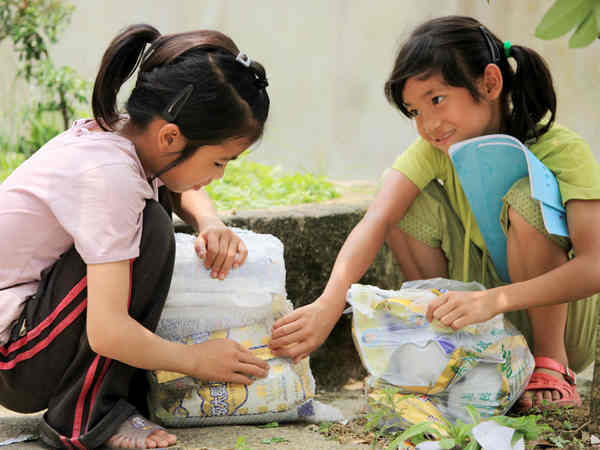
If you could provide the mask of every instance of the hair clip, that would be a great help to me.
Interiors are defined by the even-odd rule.
[[[497,63],[501,59],[498,54],[496,46],[495,46],[493,41],[487,30],[484,26],[480,25],[479,28],[490,51],[492,64],[493,63]]]
[[[174,122],[176,118],[179,114],[184,106],[187,102],[192,93],[194,88],[193,84],[188,84],[175,98],[165,109],[162,114],[163,118],[169,122]]]
[[[251,60],[245,53],[239,52],[235,59],[236,59],[236,61],[247,67],[250,67],[252,61]]]

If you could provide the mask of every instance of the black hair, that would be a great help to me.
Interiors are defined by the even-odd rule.
[[[189,142],[180,157],[189,157],[199,146],[219,144],[229,139],[240,138],[248,139],[251,144],[259,139],[263,132],[269,109],[270,101],[266,91],[267,81],[264,66],[244,56],[229,37],[217,31],[203,30],[166,35],[162,35],[151,25],[139,24],[130,26],[114,38],[105,52],[95,81],[92,99],[93,114],[100,126],[107,131],[112,130],[120,115],[116,103],[118,92],[123,83],[133,75],[139,66],[137,81],[126,103],[126,110],[131,120],[135,125],[143,128],[157,116],[177,125]]]
[[[556,96],[550,72],[544,60],[537,52],[524,46],[512,45],[509,50],[516,63],[516,71],[511,67],[505,54],[504,44],[494,34],[473,18],[462,16],[448,16],[430,20],[417,27],[401,47],[395,60],[393,69],[384,89],[388,101],[399,108],[404,115],[412,117],[403,102],[402,94],[406,81],[413,76],[422,80],[439,73],[450,86],[466,88],[477,103],[482,99],[475,82],[482,76],[487,65],[493,62],[499,67],[503,78],[503,87],[501,96],[504,131],[524,142],[531,139],[536,139],[548,130],[553,124],[556,113]],[[541,125],[538,124],[549,113],[549,119]]]

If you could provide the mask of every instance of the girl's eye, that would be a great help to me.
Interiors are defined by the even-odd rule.
[[[436,96],[432,98],[432,102],[435,106],[436,105],[442,102],[445,98],[445,96]]]
[[[225,164],[223,163],[215,162],[214,165],[219,168],[225,167]]]

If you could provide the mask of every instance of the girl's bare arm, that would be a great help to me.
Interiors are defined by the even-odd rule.
[[[205,380],[220,381],[229,381],[246,384],[251,382],[249,376],[266,376],[268,365],[236,342],[228,340],[216,340],[194,345],[186,345],[165,340],[148,330],[130,316],[128,310],[130,283],[130,261],[121,261],[112,263],[87,265],[88,292],[87,323],[88,340],[93,351],[103,356],[120,361],[134,367],[150,370],[159,369],[183,373]]]
[[[499,313],[528,309],[533,307],[563,303],[588,297],[600,291],[600,228],[598,224],[600,220],[600,200],[570,200],[566,204],[569,233],[576,257],[556,268],[532,279],[484,291],[469,293],[449,293],[437,299],[429,305],[428,320],[435,318],[456,329],[487,320]],[[530,251],[536,251],[533,247]]]
[[[324,342],[343,311],[346,301],[346,294],[351,284],[359,280],[371,264],[382,245],[389,227],[394,226],[404,215],[418,194],[420,189],[403,174],[395,170],[390,170],[385,179],[383,185],[365,215],[348,236],[337,257],[328,282],[321,296],[311,304],[300,308],[276,322],[273,328],[271,347],[276,354],[293,358],[296,361],[306,356]]]

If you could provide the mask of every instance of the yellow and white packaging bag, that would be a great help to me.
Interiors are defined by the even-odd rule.
[[[406,283],[397,291],[387,291],[375,287],[355,284],[350,289],[347,296],[353,310],[353,338],[363,364],[372,377],[367,386],[367,395],[371,402],[381,402],[385,387],[393,387],[402,397],[398,412],[404,427],[422,421],[424,411],[433,418],[432,407],[436,408],[439,415],[453,422],[459,418],[464,422],[471,422],[465,406],[471,404],[484,417],[505,413],[521,395],[534,369],[534,360],[525,339],[512,324],[499,315],[488,321],[455,331],[439,323],[428,323],[425,314],[428,303],[445,290],[476,290],[484,288],[477,283],[464,283],[440,278]],[[411,407],[411,402],[419,402],[420,408]]]
[[[249,386],[232,383],[210,383],[172,372],[149,371],[150,391],[148,399],[152,419],[165,426],[180,427],[221,424],[266,423],[276,421],[309,420],[316,414],[315,407],[327,407],[314,401],[315,384],[307,358],[294,365],[289,358],[276,358],[268,348],[273,322],[292,310],[292,304],[286,299],[285,284],[285,269],[282,243],[274,236],[236,229],[249,251],[247,260],[241,267],[232,271],[225,280],[212,279],[195,252],[193,245],[194,236],[176,233],[176,258],[172,283],[156,333],[167,339],[188,344],[197,344],[207,340],[228,338],[238,342],[269,363],[270,369],[267,377],[257,379]]]

